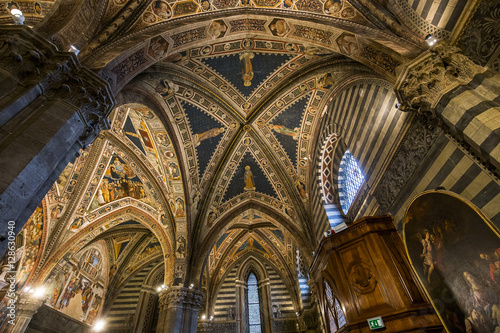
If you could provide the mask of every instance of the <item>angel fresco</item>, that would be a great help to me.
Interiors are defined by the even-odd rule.
[[[299,128],[294,128],[293,130],[282,125],[279,125],[269,124],[269,128],[274,131],[281,134],[291,136],[294,140],[298,140],[299,132]]]
[[[201,143],[203,141],[217,136],[225,131],[225,128],[223,127],[218,128],[216,127],[199,134],[195,134],[194,137],[194,142],[195,146],[199,146]]]

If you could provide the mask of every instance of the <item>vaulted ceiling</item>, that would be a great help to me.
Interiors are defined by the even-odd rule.
[[[403,116],[395,112],[391,86],[395,81],[397,67],[425,50],[423,39],[434,16],[411,15],[416,2],[353,0],[227,0],[133,1],[61,0],[20,3],[28,24],[64,51],[73,45],[80,49],[79,60],[109,83],[116,95],[117,107],[110,115],[111,129],[106,131],[73,163],[68,166],[45,199],[50,222],[37,276],[44,278],[62,257],[76,253],[96,240],[104,240],[107,250],[108,266],[120,273],[120,279],[107,281],[117,286],[141,267],[161,257],[166,261],[165,277],[167,282],[181,281],[189,273],[191,281],[198,282],[203,270],[215,281],[219,281],[230,266],[247,250],[273,260],[277,271],[287,277],[293,270],[293,249],[301,248],[307,258],[318,240],[314,224],[316,218],[311,197],[317,194],[317,157],[325,139],[320,131],[334,110],[337,124],[358,124],[357,119],[373,117],[370,134],[339,125],[338,132],[351,133],[387,144],[376,152],[377,161],[364,155],[366,165],[374,165],[366,173],[381,169],[387,158],[406,129]],[[446,23],[458,19],[451,15],[434,29],[452,31]],[[13,5],[4,0],[0,20],[10,19],[6,8]],[[367,104],[362,111],[356,111],[352,95]],[[332,109],[332,102],[342,94],[343,106]],[[354,139],[345,137],[343,147],[347,147]],[[358,153],[364,147],[354,146]]]

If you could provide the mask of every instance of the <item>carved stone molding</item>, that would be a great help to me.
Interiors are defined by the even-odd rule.
[[[402,189],[407,183],[436,140],[443,131],[440,126],[441,122],[437,119],[430,119],[424,116],[417,116],[413,121],[396,151],[381,180],[374,191],[374,195],[380,206],[376,214],[382,214],[387,213]]]
[[[203,292],[196,290],[183,287],[170,287],[169,289],[162,291],[159,295],[160,309],[163,310],[172,307],[189,307],[195,309],[199,309],[201,306],[204,294]]]
[[[16,308],[16,317],[32,318],[33,316],[43,304],[44,300],[43,298],[34,298],[32,294],[25,293],[23,292],[18,293],[18,298],[15,304]]]
[[[0,68],[10,74],[24,90],[36,86],[44,96],[50,99],[57,99],[62,100],[78,109],[79,118],[85,125],[85,130],[79,139],[79,143],[83,149],[88,146],[99,134],[101,130],[111,128],[107,117],[115,103],[114,97],[108,83],[88,69],[82,66],[74,53],[58,51],[55,46],[33,31],[25,26],[0,26]]]
[[[212,328],[212,325],[213,321],[211,320],[200,320],[198,321],[197,332],[210,332]]]
[[[486,68],[477,65],[464,55],[458,52],[462,51],[458,47],[449,45],[442,41],[412,61],[398,68],[398,76],[395,88],[396,94],[401,105],[400,111],[411,111],[415,110],[421,113],[435,115],[433,110],[443,95],[461,85],[466,85],[479,73],[486,71]]]

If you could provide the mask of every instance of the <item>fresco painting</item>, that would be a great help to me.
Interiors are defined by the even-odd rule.
[[[9,285],[12,274],[8,274],[8,271],[15,272],[16,290],[19,290],[23,288],[28,280],[37,262],[42,243],[44,224],[44,209],[41,203],[35,210],[21,231],[17,236],[15,241],[16,245],[14,269],[12,269],[7,263],[8,258],[7,253],[3,258],[0,265],[1,266],[0,281],[0,291]]]
[[[87,324],[92,325],[100,310],[103,298],[104,290],[103,275],[103,260],[100,251],[94,248],[86,250],[80,257],[78,254],[63,266],[56,266],[45,281],[45,285],[50,294],[47,299],[46,304],[71,317]]]
[[[147,197],[144,185],[129,165],[121,159],[118,155],[114,154],[111,158],[109,165],[104,174],[103,178],[91,205],[91,210],[125,197],[131,197],[135,199],[140,200],[151,205],[151,200]],[[84,224],[76,219],[71,226],[72,229],[77,229],[79,228]]]
[[[449,332],[500,332],[500,260],[500,240],[498,230],[476,207],[452,192],[444,191],[427,191],[415,198],[406,212],[404,223],[404,241],[410,260],[422,284],[428,293],[437,312]]]

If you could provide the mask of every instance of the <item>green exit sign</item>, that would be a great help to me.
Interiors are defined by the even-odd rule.
[[[382,317],[378,316],[380,317],[376,317],[368,319],[369,328],[372,330],[380,329],[385,327]]]

